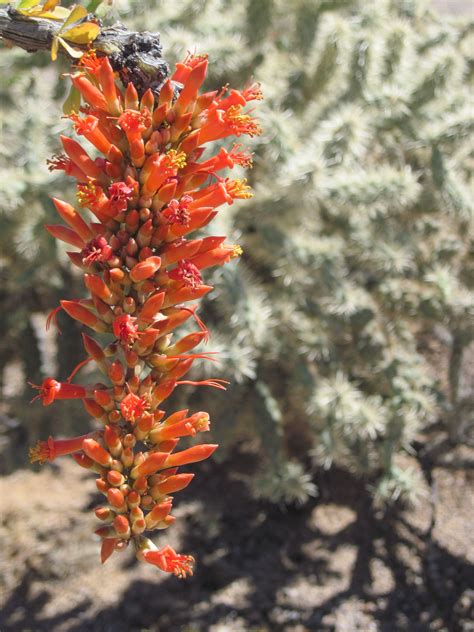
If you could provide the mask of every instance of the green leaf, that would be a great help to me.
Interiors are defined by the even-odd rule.
[[[51,10],[46,10],[42,5],[36,4],[35,5],[27,8],[22,8],[18,7],[17,10],[20,13],[29,17],[36,18],[40,18],[51,19],[61,21],[67,18],[70,12],[70,10],[64,7],[60,7],[56,6]]]
[[[32,17],[40,17],[48,19],[52,19],[60,21],[66,19],[71,11],[64,7],[57,6],[53,9],[48,11],[44,10],[40,11],[37,14],[35,9],[32,11],[35,11],[32,15]]]
[[[66,29],[68,25],[72,24],[87,16],[88,14],[87,10],[84,6],[76,5],[72,10],[67,19],[64,23],[61,30]]]
[[[68,95],[68,96],[63,104],[62,108],[65,115],[69,115],[73,112],[78,112],[80,107],[81,101],[81,96],[79,91],[72,85]]]
[[[102,1],[94,12],[97,17],[97,18],[102,19],[106,18],[106,17],[111,11],[113,7],[111,2],[104,2]]]
[[[81,24],[62,31],[62,37],[67,40],[77,44],[88,44],[96,39],[100,32],[100,27],[96,23],[90,22]]]
[[[91,0],[86,6],[88,13],[93,13],[96,11],[100,4],[102,4],[103,0]]]
[[[17,6],[16,9],[27,9],[35,6],[39,4],[39,0],[21,0]]]
[[[56,61],[58,52],[58,48],[59,44],[58,37],[54,37],[52,44],[51,51],[51,57],[52,61]]]
[[[78,49],[71,46],[61,37],[57,38],[59,42],[65,49],[70,56],[77,59],[81,58],[83,56],[84,52]]]

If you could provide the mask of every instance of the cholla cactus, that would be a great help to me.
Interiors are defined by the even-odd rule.
[[[448,413],[454,429],[462,430],[461,411],[468,406],[467,396],[457,384],[463,352],[473,337],[472,202],[467,193],[472,182],[472,117],[467,108],[467,85],[472,76],[472,27],[437,17],[423,0],[381,0],[373,3],[354,0],[269,0],[231,5],[224,0],[208,0],[196,9],[193,0],[160,7],[159,19],[170,49],[199,37],[234,74],[246,75],[250,66],[265,90],[264,135],[255,140],[256,195],[250,203],[232,207],[225,231],[237,233],[246,253],[241,265],[216,271],[220,289],[205,302],[206,318],[213,318],[221,347],[230,355],[225,365],[239,375],[226,396],[240,403],[225,411],[229,422],[214,431],[222,447],[245,435],[257,443],[264,476],[251,475],[255,492],[277,502],[300,501],[315,491],[308,478],[311,459],[316,467],[337,464],[367,478],[380,495],[393,498],[417,489],[417,482],[401,470],[399,456],[429,423]],[[423,355],[423,342],[441,332],[447,342],[444,353],[450,358],[451,394],[442,388],[442,362],[433,363]]]
[[[257,83],[242,91],[225,89],[198,95],[208,67],[207,56],[188,55],[155,96],[149,89],[140,97],[132,82],[121,92],[108,58],[98,58],[92,52],[85,55],[69,78],[86,104],[69,116],[78,135],[82,136],[102,155],[93,159],[76,139],[61,136],[65,154],[54,156],[49,165],[77,179],[77,203],[92,213],[95,221],[89,221],[73,206],[56,198],[52,200],[64,224],[46,226],[50,234],[77,249],[68,253],[72,263],[81,269],[90,298],[60,301],[62,310],[100,335],[100,341],[84,333],[83,341],[87,356],[64,382],[49,377],[36,387],[45,407],[57,400],[81,399],[87,412],[99,423],[99,430],[71,439],[40,441],[30,452],[31,460],[42,463],[70,453],[79,465],[98,474],[97,487],[108,502],[94,511],[104,524],[96,532],[102,539],[101,562],[133,542],[138,558],[182,577],[192,573],[193,557],[176,553],[168,546],[158,549],[144,533],[172,525],[172,494],[188,486],[194,474],[177,474],[178,467],[208,458],[216,448],[215,444],[200,444],[175,452],[179,439],[209,430],[209,414],[182,410],[166,416],[160,405],[178,386],[187,384],[225,389],[226,380],[212,379],[197,381],[182,379],[196,359],[214,360],[212,353],[191,352],[209,333],[197,314],[195,301],[213,289],[204,283],[200,272],[212,266],[220,266],[240,254],[239,246],[224,244],[225,237],[216,236],[188,239],[189,234],[207,225],[216,216],[220,205],[252,196],[244,180],[224,178],[217,173],[237,165],[249,167],[252,156],[236,145],[229,151],[222,146],[216,154],[201,160],[206,143],[235,135],[260,133],[257,122],[244,109],[249,102],[262,97]],[[73,381],[77,372],[91,360],[105,376],[102,383],[78,384]],[[174,330],[193,317],[200,329],[173,341]]]

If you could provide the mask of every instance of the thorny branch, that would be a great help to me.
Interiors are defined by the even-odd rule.
[[[150,88],[157,94],[169,74],[169,66],[162,56],[162,50],[159,33],[141,32],[130,31],[119,22],[111,27],[102,28],[100,33],[93,43],[93,47],[98,55],[108,56],[114,70],[118,72],[122,81],[125,85],[133,79],[133,83],[141,94]],[[60,22],[48,19],[27,17],[18,12],[10,4],[0,8],[0,35],[7,45],[16,45],[29,52],[33,52],[51,49],[52,42],[61,26]],[[67,55],[66,50],[60,51]]]

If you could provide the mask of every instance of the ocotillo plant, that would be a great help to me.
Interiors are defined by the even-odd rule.
[[[196,313],[195,301],[213,289],[202,281],[201,270],[223,264],[241,253],[239,246],[224,244],[225,237],[188,238],[189,234],[209,224],[223,204],[252,196],[245,180],[224,178],[217,174],[223,169],[251,165],[251,155],[237,144],[201,161],[205,144],[231,136],[259,134],[259,124],[244,110],[248,102],[262,98],[257,83],[242,91],[225,89],[199,94],[208,66],[206,56],[188,55],[156,95],[149,89],[140,97],[132,82],[121,91],[108,58],[86,53],[70,78],[86,105],[69,115],[76,131],[102,154],[94,160],[76,139],[61,136],[65,154],[53,157],[49,165],[77,179],[77,204],[92,213],[95,221],[90,221],[72,205],[58,199],[52,200],[64,224],[46,226],[51,235],[77,248],[68,254],[73,264],[83,271],[85,285],[91,296],[87,299],[61,301],[60,308],[73,318],[101,335],[109,334],[108,343],[82,333],[87,356],[64,382],[48,377],[37,387],[44,406],[62,399],[81,399],[87,412],[102,424],[99,430],[72,439],[40,441],[29,456],[40,463],[70,454],[80,466],[98,473],[97,486],[108,502],[94,511],[103,524],[96,532],[102,539],[101,562],[133,543],[138,558],[182,577],[192,573],[193,557],[178,554],[169,546],[158,549],[145,534],[171,525],[172,494],[188,486],[194,474],[176,472],[179,466],[204,460],[213,453],[217,445],[197,445],[175,452],[179,439],[210,429],[208,413],[182,410],[167,415],[160,405],[179,385],[193,384],[225,389],[225,380],[209,379],[198,382],[182,379],[196,359],[214,360],[212,354],[191,352],[200,343],[207,340],[208,331]],[[78,370],[92,360],[104,375],[104,383],[84,384],[72,383]],[[173,341],[173,331],[193,316],[200,330]]]

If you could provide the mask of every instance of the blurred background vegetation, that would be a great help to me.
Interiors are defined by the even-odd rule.
[[[474,27],[468,19],[447,20],[433,13],[430,3],[419,0],[262,0],[237,3],[230,0],[135,1],[119,0],[100,6],[109,21],[120,19],[130,28],[160,31],[166,59],[172,64],[190,50],[210,53],[209,89],[228,84],[241,88],[251,75],[262,84],[265,100],[257,109],[265,133],[251,144],[256,156],[250,178],[255,198],[222,210],[212,229],[243,245],[242,261],[212,275],[216,289],[201,311],[213,334],[208,347],[221,353],[220,375],[233,381],[227,395],[193,393],[188,404],[211,411],[214,437],[222,446],[218,457],[225,460],[235,447],[257,454],[261,468],[247,481],[254,495],[278,504],[304,503],[318,493],[313,473],[335,465],[361,476],[377,499],[385,501],[416,495],[420,483],[410,468],[403,467],[404,453],[473,439],[474,237],[472,230],[473,116],[469,97],[473,76]],[[38,438],[82,430],[88,422],[81,407],[63,404],[60,409],[28,405],[32,392],[26,381],[37,383],[49,374],[64,379],[83,356],[78,327],[65,316],[58,318],[62,335],[43,331],[47,313],[63,298],[77,298],[84,291],[64,252],[42,227],[54,218],[50,195],[73,199],[73,187],[60,172],[48,172],[46,159],[59,150],[58,134],[69,125],[59,117],[67,83],[59,75],[69,69],[64,61],[52,66],[48,54],[29,55],[16,49],[1,52],[0,118],[2,129],[0,148],[0,328],[0,372],[3,394],[0,424],[0,467],[3,472],[26,462],[27,447]]]

